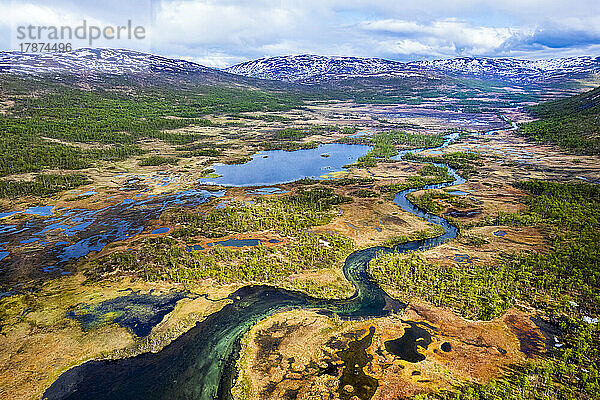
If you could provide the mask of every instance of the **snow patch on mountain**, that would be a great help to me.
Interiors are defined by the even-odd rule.
[[[120,75],[131,73],[166,72],[186,74],[208,72],[216,70],[192,62],[164,57],[130,50],[114,49],[97,49],[83,48],[68,52],[42,53],[0,52],[0,72],[19,74],[64,73],[104,73]]]
[[[259,59],[235,65],[223,70],[212,69],[192,62],[164,57],[130,50],[116,49],[96,49],[85,48],[63,53],[28,53],[0,51],[0,73],[34,74],[49,73],[89,73],[128,74],[162,72],[181,74],[212,73],[220,74],[224,72],[249,77],[282,81],[314,84],[328,81],[355,78],[388,76],[392,77],[431,76],[451,76],[470,77],[487,80],[497,80],[520,84],[527,84],[555,79],[574,78],[593,73],[600,73],[600,57],[595,58],[587,56],[530,61],[507,58],[480,58],[466,57],[443,60],[421,61],[405,63],[377,58],[333,57],[309,55],[283,56]]]
[[[407,64],[408,68],[420,70],[486,79],[494,79],[525,83],[556,78],[562,76],[600,72],[600,57],[581,56],[575,57],[537,60],[533,61],[507,58],[475,58],[469,57],[441,60],[411,62]]]
[[[394,75],[406,74],[410,72],[428,73],[510,81],[516,83],[527,83],[556,78],[560,76],[593,73],[600,73],[600,57],[594,58],[588,56],[540,60],[535,61],[504,58],[495,59],[466,57],[443,60],[421,61],[405,63],[375,58],[331,57],[309,55],[263,58],[238,64],[225,69],[228,72],[256,78],[278,80],[293,82],[319,82],[329,78],[345,76]]]
[[[354,76],[398,72],[404,67],[403,63],[376,58],[334,57],[311,55],[298,55],[296,56],[284,56],[259,59],[239,64],[226,68],[225,71],[235,74],[264,79],[279,80],[291,82],[301,82],[319,76]]]

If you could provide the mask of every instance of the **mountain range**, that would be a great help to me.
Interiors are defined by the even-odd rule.
[[[419,61],[404,63],[375,58],[337,57],[329,57],[309,55],[263,58],[238,64],[225,69],[225,71],[256,78],[311,83],[316,80],[322,80],[329,76],[383,75],[415,72],[468,77],[489,80],[507,81],[514,83],[526,83],[559,78],[566,75],[573,76],[600,72],[600,57],[595,58],[587,56],[539,60],[534,61],[506,58],[480,58],[466,57],[443,60]]]
[[[254,78],[306,84],[313,84],[336,79],[381,76],[441,76],[463,77],[501,81],[516,84],[524,84],[563,79],[567,76],[572,79],[600,73],[600,57],[585,56],[539,60],[533,61],[508,58],[482,58],[466,57],[442,60],[420,61],[405,63],[378,58],[332,57],[313,55],[300,55],[263,58],[242,63],[220,70],[204,66],[193,62],[154,55],[130,50],[114,49],[97,49],[83,48],[71,52],[38,54],[0,51],[0,73],[25,74],[60,73],[98,73],[117,74],[162,73],[192,75],[203,74],[226,76],[230,74]]]

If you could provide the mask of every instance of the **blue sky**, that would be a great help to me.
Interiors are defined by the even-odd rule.
[[[84,19],[100,26],[117,25],[132,19],[134,24],[145,26],[148,32],[146,40],[95,43],[100,46],[133,48],[167,56],[188,59],[210,66],[223,67],[258,57],[294,54],[346,55],[364,57],[380,57],[402,61],[463,56],[513,57],[533,59],[582,55],[600,56],[600,2],[596,0],[505,0],[487,1],[465,0],[426,0],[412,1],[390,0],[249,0],[107,0],[103,1],[41,0],[30,2],[26,0],[0,0],[3,12],[0,17],[0,46],[4,49],[15,48],[15,27],[32,24],[38,26],[68,25],[77,26]]]

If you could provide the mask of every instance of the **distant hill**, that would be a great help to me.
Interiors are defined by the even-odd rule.
[[[583,154],[600,154],[600,87],[586,93],[530,107],[531,113],[540,119],[527,124],[521,127],[521,132],[539,142],[557,144],[566,149]]]
[[[571,80],[585,78],[593,74],[600,74],[600,57],[595,58],[587,56],[530,61],[506,58],[474,58],[470,57],[405,63],[378,58],[332,57],[313,55],[284,56],[258,59],[235,65],[222,70],[211,68],[189,61],[169,58],[131,50],[102,48],[98,49],[82,48],[71,52],[53,53],[27,53],[0,51],[0,73],[35,75],[44,74],[91,74],[136,75],[148,74],[200,78],[216,81],[247,82],[248,78],[292,83],[315,84],[327,84],[361,80],[365,81],[387,79],[418,81],[435,77],[465,78],[521,85],[536,83],[565,82]]]
[[[350,76],[370,75],[397,72],[405,69],[404,63],[375,58],[337,57],[330,57],[315,55],[298,55],[294,56],[284,56],[258,59],[235,65],[225,69],[227,72],[264,79],[281,80],[292,82],[313,82],[317,77]]]
[[[216,70],[189,61],[173,59],[131,50],[119,49],[100,49],[82,48],[69,52],[42,53],[0,52],[0,72],[6,72],[30,74],[54,72],[68,72],[72,73],[83,72],[93,72],[119,74],[149,72],[202,73],[216,72]]]
[[[41,53],[25,53],[13,51],[0,51],[0,75],[11,75],[36,78],[35,77],[70,76],[74,79],[84,79],[89,82],[100,83],[119,77],[125,77],[129,79],[136,77],[141,80],[145,80],[149,84],[155,84],[165,81],[175,83],[179,81],[212,84],[228,83],[237,84],[248,84],[255,86],[259,80],[254,78],[231,74],[221,70],[208,67],[190,61],[169,58],[142,52],[124,49],[96,48],[82,48],[67,52]],[[286,86],[281,82],[278,86]],[[270,82],[271,88],[275,82]]]
[[[600,73],[600,57],[581,56],[576,57],[548,59],[534,60],[536,61],[508,58],[482,58],[464,57],[445,60],[418,61],[407,64],[412,68],[433,72],[443,73],[455,76],[460,76],[488,80],[495,80],[516,83],[532,83],[558,81],[568,78],[580,78],[593,74]]]
[[[419,61],[405,63],[375,58],[337,57],[328,57],[316,55],[298,55],[263,58],[238,64],[225,69],[227,72],[264,79],[281,80],[291,82],[316,83],[331,79],[354,76],[408,76],[426,73],[524,84],[535,82],[543,82],[563,80],[567,78],[583,77],[600,72],[600,57],[595,58],[587,56],[530,61],[507,58],[480,58],[466,57],[443,60]]]
[[[98,49],[82,48],[71,52],[38,54],[17,52],[0,52],[0,81],[14,77],[19,77],[31,80],[46,79],[78,87],[109,89],[114,86],[159,87],[161,91],[189,91],[196,94],[209,91],[217,98],[229,98],[228,104],[235,99],[235,111],[259,109],[264,105],[273,110],[279,107],[277,98],[282,98],[281,107],[298,106],[306,101],[337,100],[385,104],[407,103],[418,106],[435,98],[456,99],[444,107],[457,111],[478,112],[495,108],[512,107],[545,99],[579,93],[581,80],[600,72],[600,60],[588,57],[534,61],[507,59],[464,58],[404,63],[376,58],[332,57],[309,55],[273,57],[246,62],[223,70],[208,67],[192,62],[124,49]],[[207,104],[210,97],[203,97],[199,109],[217,111],[214,104]],[[253,103],[257,96],[264,94],[269,101]]]

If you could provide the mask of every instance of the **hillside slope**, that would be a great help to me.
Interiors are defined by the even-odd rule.
[[[556,144],[571,151],[582,154],[600,154],[600,87],[591,91],[578,95],[530,107],[531,113],[540,119],[526,124],[519,130],[524,134],[539,142]]]
[[[173,59],[131,50],[102,48],[98,49],[82,48],[70,52],[50,53],[25,53],[4,51],[0,52],[0,72],[5,72],[25,74],[54,73],[76,73],[85,72],[104,73],[120,75],[130,73],[155,72],[167,72],[187,74],[200,73],[217,73],[217,70],[184,60]]]
[[[375,58],[337,57],[330,57],[315,55],[297,55],[295,56],[283,56],[257,59],[226,68],[225,71],[236,74],[264,79],[279,80],[294,82],[302,82],[322,75],[339,76],[374,74],[403,70],[405,64],[398,62]]]

